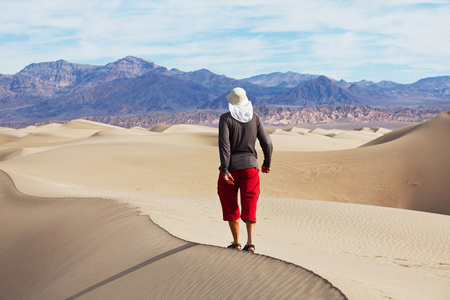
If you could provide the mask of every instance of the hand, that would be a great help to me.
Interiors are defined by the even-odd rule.
[[[229,174],[224,176],[223,176],[226,183],[232,185],[234,185],[234,179],[231,174]]]
[[[270,173],[271,169],[270,167],[262,166],[261,169],[262,172],[265,173]]]

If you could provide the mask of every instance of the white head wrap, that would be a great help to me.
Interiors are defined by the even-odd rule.
[[[246,123],[252,120],[253,114],[253,108],[251,103],[247,98],[245,90],[241,88],[237,87],[238,88],[234,88],[226,98],[229,103],[229,110],[232,116],[237,120],[241,122]]]

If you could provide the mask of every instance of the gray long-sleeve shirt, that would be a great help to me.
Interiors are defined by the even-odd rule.
[[[270,167],[273,148],[272,142],[258,115],[254,114],[252,120],[246,123],[240,122],[233,118],[229,112],[221,115],[219,123],[219,151],[221,164],[219,168],[224,176],[231,171],[240,170],[250,168],[257,167],[257,153],[255,149],[256,138],[258,139],[263,150],[264,156],[263,166]]]

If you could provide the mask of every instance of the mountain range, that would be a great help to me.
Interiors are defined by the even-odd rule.
[[[205,69],[189,72],[166,68],[144,59],[129,56],[120,60],[101,66],[75,64],[62,60],[51,62],[30,64],[15,75],[0,75],[0,124],[29,124],[48,121],[67,120],[88,116],[115,116],[154,113],[177,113],[201,110],[222,110],[227,108],[226,96],[232,88],[239,86],[245,89],[254,106],[283,107],[314,107],[322,105],[343,106],[368,106],[376,108],[389,107],[441,107],[446,108],[450,106],[450,76],[425,78],[411,84],[402,84],[386,81],[376,83],[368,81],[353,82],[339,81],[320,75],[301,74],[292,72],[264,74],[240,80],[216,74]]]

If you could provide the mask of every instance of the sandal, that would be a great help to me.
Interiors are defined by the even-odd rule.
[[[241,244],[237,243],[231,243],[227,248],[236,250],[240,250],[241,248]]]
[[[255,246],[252,244],[248,244],[250,245],[245,245],[243,249],[243,251],[246,251],[254,253],[255,249]]]

